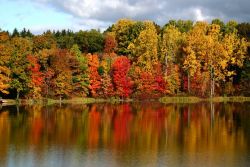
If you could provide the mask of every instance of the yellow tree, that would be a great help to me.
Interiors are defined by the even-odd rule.
[[[206,36],[208,25],[207,23],[203,22],[197,22],[194,26],[192,30],[188,32],[186,37],[185,46],[183,49],[184,52],[186,56],[185,57],[183,64],[183,68],[187,73],[188,82],[187,84],[189,94],[190,92],[190,80],[193,79],[194,75],[196,72],[201,70],[201,65],[200,67],[201,59],[202,55],[207,55],[204,53],[206,46]]]
[[[226,52],[226,56],[228,59],[228,63],[226,64],[230,67],[224,69],[224,72],[227,79],[227,83],[225,83],[226,90],[228,90],[228,93],[233,93],[232,85],[233,86],[232,82],[233,76],[237,75],[236,71],[234,70],[237,69],[242,68],[244,61],[246,57],[247,49],[247,42],[244,38],[240,39],[237,34],[235,30],[231,33],[226,34],[222,41],[222,44]],[[223,69],[225,65],[223,64]],[[225,81],[225,80],[226,79],[222,80]]]
[[[161,43],[161,54],[160,58],[163,63],[165,68],[164,73],[164,78],[169,88],[170,92],[170,93],[174,94],[174,90],[178,90],[180,85],[180,81],[177,70],[178,59],[180,59],[181,55],[181,48],[184,41],[184,35],[175,27],[171,25],[166,27],[163,32],[163,35]]]
[[[121,19],[119,20],[118,20],[112,29],[112,30],[115,34],[116,39],[117,43],[117,52],[120,54],[126,55],[130,52],[129,51],[127,48],[131,41],[130,41],[129,37],[130,31],[129,31],[132,25],[133,26],[135,23],[135,21],[128,19]]]
[[[10,79],[9,74],[10,76],[10,70],[7,65],[9,61],[11,52],[11,48],[9,44],[9,38],[8,34],[4,32],[0,32],[0,92],[7,94],[10,93],[6,90],[11,86],[9,85]]]
[[[198,62],[195,52],[190,48],[192,47],[186,47],[185,49],[184,47],[185,54],[186,52],[186,57],[183,64],[183,69],[187,71],[188,75],[188,93],[190,93],[190,76],[193,77],[196,71],[200,69],[200,65],[199,60]]]
[[[210,86],[210,94],[211,98],[214,94],[215,90],[215,84],[219,85],[220,80],[224,83],[226,79],[232,77],[235,73],[235,71],[231,70],[229,70],[229,66],[232,65],[236,65],[240,67],[244,64],[243,63],[247,49],[247,45],[244,39],[240,40],[237,36],[235,31],[224,36],[223,37],[220,33],[220,27],[217,25],[213,24],[209,26],[207,38],[207,45],[206,50],[207,48],[207,54],[205,58],[204,57],[204,61],[208,63],[210,71]]]
[[[55,73],[52,80],[52,86],[54,94],[55,95],[59,97],[59,98],[61,102],[62,97],[66,97],[70,96],[71,93],[73,88],[72,85],[72,73],[70,67],[70,63],[69,54],[68,50],[58,49],[53,57],[51,61],[51,66],[53,69]]]
[[[226,54],[228,57],[230,64],[239,66],[240,67],[244,66],[243,65],[243,63],[247,50],[247,46],[248,46],[247,42],[243,37],[241,40],[235,32],[228,34],[226,34],[222,41],[224,49],[226,50]]]
[[[145,29],[140,32],[140,34],[137,39],[134,40],[128,47],[129,51],[130,49],[132,53],[131,53],[134,60],[134,63],[140,67],[144,70],[152,73],[154,65],[156,65],[158,61],[158,53],[157,55],[158,47],[158,38],[155,26],[154,26],[153,22],[149,21],[145,21],[144,23],[145,25]]]
[[[201,62],[205,62],[206,64],[207,70],[209,70],[210,74],[210,96],[211,98],[214,94],[215,90],[215,82],[224,79],[223,70],[225,70],[226,69],[228,60],[225,54],[225,50],[224,50],[222,45],[220,41],[219,41],[222,37],[220,33],[220,26],[215,24],[211,24],[213,25],[208,26],[208,31],[206,37],[205,35],[206,46],[203,53],[205,53],[206,54],[201,54]]]
[[[183,49],[186,53],[186,58],[184,62],[183,68],[188,70],[188,74],[192,77],[197,70],[204,74],[209,74],[209,76],[204,76],[210,78],[210,96],[213,97],[215,90],[215,85],[219,85],[220,81],[225,81],[226,77],[231,77],[235,72],[228,69],[229,65],[235,64],[240,66],[243,64],[244,56],[246,52],[246,44],[244,40],[240,40],[234,33],[236,32],[223,36],[220,32],[220,26],[215,24],[209,25],[203,22],[197,22],[192,31],[188,34],[187,39],[186,47]]]

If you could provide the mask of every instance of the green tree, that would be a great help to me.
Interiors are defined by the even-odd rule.
[[[88,32],[84,31],[80,30],[80,31],[76,33],[74,39],[75,37],[75,41],[81,51],[81,52],[86,53],[88,52],[88,48],[89,46],[87,38],[88,38],[87,33]]]
[[[171,26],[175,27],[182,33],[187,32],[191,30],[193,26],[193,21],[189,20],[176,20],[178,21],[174,20],[169,20],[169,22],[165,25],[163,27],[163,31],[166,27]]]
[[[27,68],[28,66],[27,55],[31,54],[32,48],[32,41],[28,40],[30,39],[19,37],[15,37],[11,39],[11,46],[13,47],[13,51],[11,56],[10,61],[11,77],[12,79],[10,84],[12,89],[16,90],[17,94],[16,98],[19,99],[20,93],[24,93],[28,91],[28,84],[30,81]]]
[[[88,89],[89,87],[90,81],[89,81],[88,62],[87,57],[83,55],[82,54],[78,46],[79,45],[74,44],[72,48],[70,50],[71,59],[70,60],[72,75],[73,93],[76,94],[86,97],[89,93]]]
[[[234,20],[231,20],[227,22],[225,26],[225,33],[227,34],[232,33],[236,33],[237,31],[237,27],[238,23]]]
[[[115,34],[117,43],[118,44],[117,48],[117,53],[121,55],[128,55],[130,53],[128,49],[128,47],[131,41],[130,37],[131,25],[132,27],[135,23],[135,21],[128,19],[121,19],[117,21],[112,30]]]
[[[240,37],[242,38],[243,36],[249,43],[250,41],[250,23],[244,23],[246,22],[242,23],[241,23],[237,25],[237,31]]]
[[[13,31],[11,38],[12,37],[19,37],[20,35],[19,31],[18,31],[16,27]]]
[[[212,20],[211,24],[215,24],[220,26],[220,31],[224,33],[225,31],[225,27],[226,29],[225,24],[225,23],[218,18]]]
[[[95,30],[90,30],[88,33],[88,53],[99,53],[103,51],[104,42],[104,38],[103,34],[99,31]]]

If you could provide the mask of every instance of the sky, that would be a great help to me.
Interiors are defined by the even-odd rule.
[[[20,31],[25,27],[26,29],[30,29],[32,33],[39,34],[49,29],[53,30],[70,29],[74,31],[94,29],[104,30],[121,18],[128,18],[138,20],[151,20],[160,25],[165,25],[170,19],[182,19],[184,20],[189,19],[195,21],[211,21],[212,19],[219,18],[224,21],[235,20],[239,22],[250,22],[250,0],[0,0],[0,29],[12,32],[15,27]]]

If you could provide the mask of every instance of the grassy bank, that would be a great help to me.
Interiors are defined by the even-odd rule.
[[[18,100],[8,99],[4,99],[4,101],[3,105],[14,105],[18,104],[27,105],[32,105],[36,104],[43,105],[63,104],[84,104],[97,103],[101,103],[105,102],[114,103],[127,102],[134,101],[131,99],[122,99],[113,97],[111,98],[106,99],[102,98],[84,98],[78,97],[80,98],[62,99],[61,101],[58,99],[49,99],[51,98],[45,99],[47,98],[39,99],[21,99],[17,101]]]
[[[17,104],[17,101],[12,99],[1,99],[2,106],[3,105],[13,105]]]
[[[102,98],[74,98],[70,99],[65,99],[61,100],[61,103],[60,100],[50,99],[48,99],[47,104],[60,104],[58,103],[67,104],[82,104],[99,103],[108,102],[112,103],[125,102],[132,101],[131,99],[127,99],[125,100],[118,98],[110,98],[106,99]]]
[[[209,101],[216,102],[250,102],[250,97],[239,96],[225,97],[221,97],[205,98],[194,97],[190,96],[191,97],[186,96],[188,97],[163,97],[159,99],[160,102],[165,103],[192,103],[207,102],[211,102]]]
[[[212,100],[214,102],[250,102],[250,97],[238,96],[234,96],[230,97],[215,97],[211,99],[207,99],[209,100]]]
[[[133,99],[122,99],[113,97],[111,98],[106,99],[98,98],[82,98],[62,99],[61,101],[58,99],[20,99],[19,101],[11,99],[3,99],[4,103],[1,105],[17,105],[15,104],[30,105],[37,104],[44,105],[63,104],[81,104],[100,103],[106,102],[111,103],[130,102],[131,102],[135,100],[140,101],[141,100]],[[229,97],[220,97],[206,98],[202,98],[190,96],[184,97],[167,97],[167,96],[159,99],[160,102],[165,103],[191,103],[208,102],[212,101],[213,102],[250,102],[250,97],[237,96]]]
[[[159,99],[160,102],[165,103],[197,103],[203,101],[204,99],[197,97],[193,97],[189,96],[191,97],[163,97]]]

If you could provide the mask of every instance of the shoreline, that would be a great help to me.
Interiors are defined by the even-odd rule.
[[[106,103],[104,102],[111,103],[131,102],[140,101],[158,101],[158,102],[166,104],[171,103],[190,103],[211,102],[220,103],[225,102],[242,102],[240,103],[246,102],[250,102],[250,97],[240,96],[236,96],[224,97],[220,96],[211,98],[204,98],[192,96],[172,96],[174,97],[169,96],[165,96],[158,99],[144,99],[144,100],[133,98],[135,99],[130,99],[110,98],[106,99],[102,98],[82,98],[62,99],[64,100],[53,99],[47,98],[49,99],[43,98],[45,99],[19,99],[19,101],[18,101],[14,99],[1,99],[1,101],[0,105],[4,106],[15,105],[19,105],[17,104],[24,105],[34,105],[38,104],[43,105],[64,104],[81,104],[102,103]]]
[[[250,97],[242,96],[224,96],[226,97],[221,96],[211,97],[213,98],[208,97],[204,98],[192,96],[180,97],[170,97],[166,96],[161,98],[158,100],[162,103],[191,103],[208,102],[220,103],[225,102],[239,102],[241,103],[246,102],[250,102]]]

